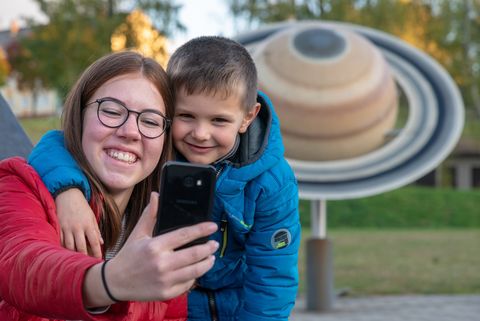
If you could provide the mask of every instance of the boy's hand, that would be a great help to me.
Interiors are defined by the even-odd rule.
[[[103,242],[95,216],[83,194],[79,189],[74,188],[65,191],[61,193],[56,197],[55,201],[59,222],[61,229],[61,243],[65,248],[76,251],[102,259],[101,245]]]

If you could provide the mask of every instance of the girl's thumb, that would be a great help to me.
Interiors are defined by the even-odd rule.
[[[150,202],[144,210],[129,238],[130,239],[137,239],[142,238],[146,236],[151,237],[156,221],[158,205],[159,194],[156,192],[152,192],[150,198]]]

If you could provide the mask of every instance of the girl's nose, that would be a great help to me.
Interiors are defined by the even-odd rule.
[[[133,113],[130,113],[125,123],[117,129],[117,134],[120,136],[131,139],[135,139],[136,140],[141,139],[141,134],[138,127],[137,120],[137,115]]]

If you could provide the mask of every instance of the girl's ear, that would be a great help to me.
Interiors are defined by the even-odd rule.
[[[260,110],[261,106],[261,104],[260,103],[256,103],[253,107],[249,109],[249,110],[245,115],[242,121],[242,123],[239,129],[239,133],[245,133],[248,128],[248,127],[255,118]]]

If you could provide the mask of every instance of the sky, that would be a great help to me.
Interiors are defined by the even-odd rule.
[[[180,37],[179,41],[183,40],[185,41],[193,37],[204,35],[214,35],[233,36],[234,34],[233,18],[229,14],[227,4],[227,2],[223,0],[181,0],[177,3],[184,5],[180,13],[180,19],[186,26],[188,30],[186,35]]]
[[[177,0],[177,4],[184,4],[180,12],[180,20],[187,28],[187,33],[175,35],[175,39],[173,39],[173,45],[176,46],[181,44],[187,40],[200,35],[221,35],[229,37],[235,35],[234,30],[233,20],[229,15],[226,1],[220,0]],[[19,20],[22,16],[27,16],[32,17],[39,21],[45,21],[45,18],[40,11],[35,1],[31,0],[0,0],[0,30],[8,29],[13,19]]]

